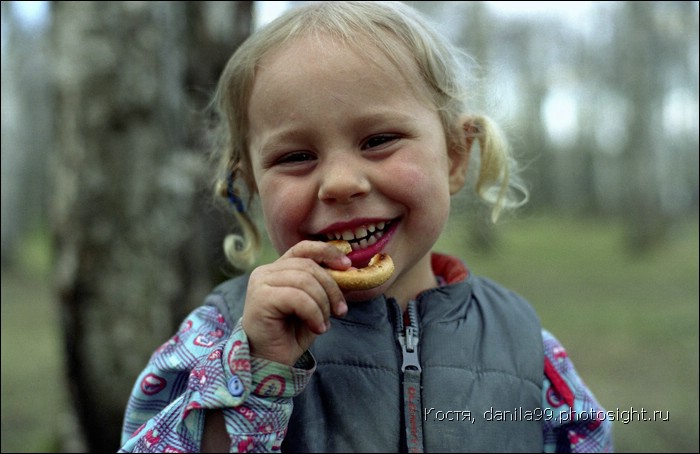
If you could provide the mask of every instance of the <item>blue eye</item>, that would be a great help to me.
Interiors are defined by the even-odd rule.
[[[373,136],[364,142],[361,148],[363,150],[379,147],[386,144],[386,143],[391,142],[398,139],[398,137],[394,135],[376,135],[378,136]]]
[[[294,152],[284,155],[276,161],[279,164],[290,164],[307,161],[314,160],[315,156],[309,152],[299,151],[301,152]]]

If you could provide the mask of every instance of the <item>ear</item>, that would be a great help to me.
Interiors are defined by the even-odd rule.
[[[463,187],[466,179],[473,143],[478,131],[478,127],[473,117],[463,116],[456,127],[457,129],[454,135],[448,150],[449,170],[449,182],[450,194],[455,194]]]

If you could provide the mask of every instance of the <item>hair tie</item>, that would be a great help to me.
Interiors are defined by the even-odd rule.
[[[235,208],[239,213],[245,213],[245,208],[242,199],[237,195],[234,189],[234,180],[232,172],[227,179],[227,195],[230,202]]]

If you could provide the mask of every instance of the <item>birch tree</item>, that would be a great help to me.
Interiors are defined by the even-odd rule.
[[[211,208],[207,157],[199,134],[201,110],[227,58],[250,30],[252,2],[55,2],[53,13],[53,33],[56,100],[55,160],[52,166],[52,226],[56,249],[55,286],[62,309],[70,393],[90,452],[117,451],[125,406],[133,383],[154,349],[175,332],[185,313],[200,303],[217,279],[224,257],[219,251],[224,227],[209,227],[215,218]]]

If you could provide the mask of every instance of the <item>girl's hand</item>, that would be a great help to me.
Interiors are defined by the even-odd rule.
[[[340,270],[348,269],[351,265],[350,259],[334,246],[318,241],[302,241],[289,249],[286,253],[273,263],[255,268],[250,277],[242,319],[242,326],[248,338],[251,354],[292,366],[311,345],[317,336],[327,331],[330,326],[330,315],[344,316],[347,311],[347,305],[341,290],[321,264]]]

